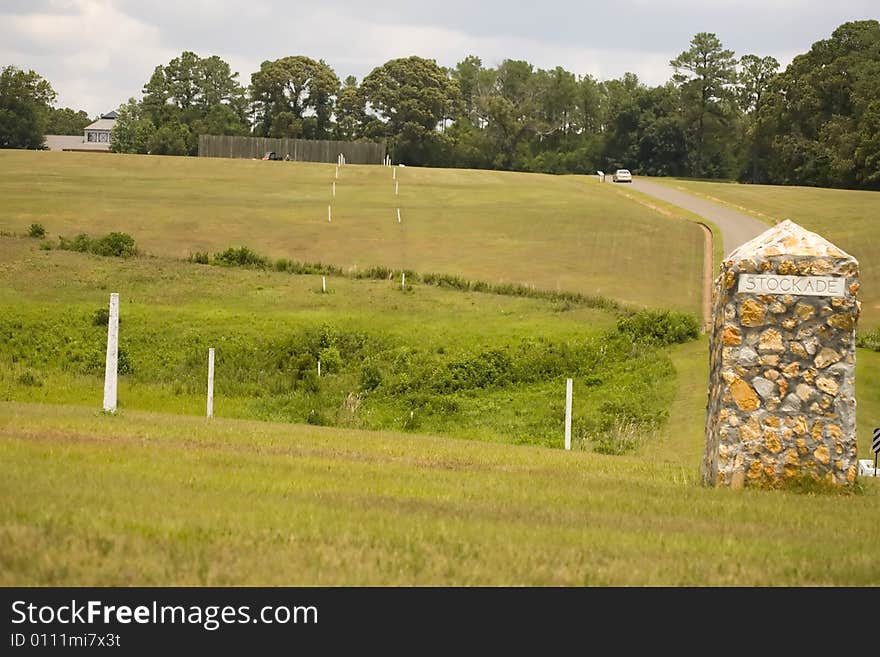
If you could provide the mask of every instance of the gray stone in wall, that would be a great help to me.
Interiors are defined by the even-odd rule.
[[[854,383],[855,371],[855,329],[860,309],[858,261],[825,239],[786,220],[732,252],[723,262],[714,290],[714,319],[710,343],[710,378],[702,477],[706,485],[739,487],[748,486],[776,487],[791,479],[810,478],[841,486],[853,484],[857,471]]]

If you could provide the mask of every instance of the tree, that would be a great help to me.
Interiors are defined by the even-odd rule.
[[[32,70],[26,72],[13,66],[5,66],[0,73],[0,148],[16,148],[39,149],[43,147],[49,115],[56,95],[49,82]]]
[[[70,108],[58,108],[56,109],[51,109],[48,116],[46,128],[46,134],[59,135],[83,135],[85,127],[93,122],[84,110],[76,111]]]
[[[544,139],[551,134],[556,136],[552,143],[557,146],[567,137],[572,128],[576,115],[576,103],[578,95],[578,82],[575,76],[561,67],[557,67],[550,71],[538,70],[536,82],[539,101],[538,112],[542,125],[540,131]]]
[[[151,144],[156,132],[156,128],[152,121],[145,115],[142,104],[131,97],[128,102],[119,108],[114,126],[112,130],[110,150],[119,153],[137,153],[144,154],[150,152]]]
[[[374,70],[364,78],[360,88],[371,118],[366,131],[375,136],[390,137],[396,160],[420,164],[436,161],[446,142],[437,130],[441,120],[453,113],[449,110],[460,105],[460,91],[457,83],[449,78],[434,60],[412,57],[391,60]]]
[[[676,70],[672,80],[680,87],[686,118],[692,126],[694,147],[693,174],[698,177],[703,176],[705,171],[708,121],[713,120],[715,129],[719,123],[728,128],[730,123],[727,119],[733,94],[732,87],[736,81],[736,59],[732,50],[725,50],[715,34],[700,31],[690,42],[690,47],[669,63]],[[720,144],[716,143],[713,151],[717,156]],[[716,169],[713,173],[724,173]]]
[[[494,73],[493,84],[479,99],[479,106],[487,134],[493,146],[494,154],[493,164],[497,168],[507,169],[514,168],[528,158],[528,141],[538,133],[542,127],[539,116],[541,91],[539,81],[531,64],[524,60],[503,60]]]
[[[354,76],[347,76],[336,100],[335,113],[335,125],[334,134],[336,139],[345,140],[353,140],[360,136],[366,116],[363,98],[358,88],[357,81]]]
[[[326,138],[330,133],[334,97],[339,89],[339,80],[331,68],[322,60],[317,61],[303,56],[293,56],[271,61],[263,61],[259,71],[253,74],[251,80],[251,95],[257,112],[256,133],[265,136],[279,136],[314,138]]]
[[[216,56],[202,58],[190,51],[185,51],[165,65],[158,65],[143,90],[142,113],[159,131],[166,125],[171,126],[163,134],[161,152],[176,151],[182,125],[186,133],[186,153],[197,154],[199,134],[246,134],[248,130],[246,118],[246,98],[245,91],[238,82],[238,73],[233,73],[228,63]]]
[[[740,59],[741,70],[739,75],[740,89],[739,95],[741,107],[750,119],[745,133],[750,145],[750,158],[751,180],[754,184],[759,182],[759,172],[769,146],[769,141],[766,137],[762,112],[764,98],[770,89],[779,67],[779,62],[771,56],[760,57],[749,53]]]
[[[880,95],[880,23],[875,20],[847,22],[835,29],[830,38],[815,42],[807,53],[796,56],[787,69],[775,81],[772,93],[764,99],[766,119],[773,134],[772,149],[769,158],[769,174],[775,183],[878,189],[876,160],[872,153],[876,133],[877,111],[876,102]]]
[[[450,73],[451,78],[458,84],[461,97],[462,116],[476,126],[481,128],[477,111],[477,100],[483,91],[482,84],[485,80],[485,70],[482,66],[482,61],[478,56],[470,55],[459,61]]]

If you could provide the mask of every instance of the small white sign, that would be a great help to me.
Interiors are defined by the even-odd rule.
[[[752,274],[744,273],[739,276],[738,292],[743,292],[755,294],[785,294],[804,296],[840,297],[845,296],[845,289],[846,277],[792,276],[765,274]]]

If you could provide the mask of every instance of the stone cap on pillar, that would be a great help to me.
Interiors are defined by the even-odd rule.
[[[857,262],[855,258],[819,235],[807,230],[790,220],[785,220],[738,247],[725,258],[725,264],[729,265],[746,259],[763,261],[772,258],[784,256],[820,258],[828,258]]]

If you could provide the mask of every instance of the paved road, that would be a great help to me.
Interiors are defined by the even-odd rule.
[[[721,231],[723,252],[725,256],[737,247],[768,229],[770,225],[750,216],[724,206],[672,188],[666,185],[634,177],[632,187],[637,191],[677,206],[703,217],[716,224]]]

